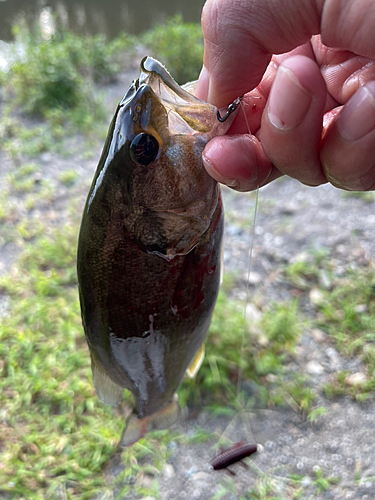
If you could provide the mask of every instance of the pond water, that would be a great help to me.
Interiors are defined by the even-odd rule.
[[[48,9],[54,15],[57,25],[64,26],[76,32],[93,34],[98,33],[104,33],[110,38],[114,38],[119,32],[124,30],[133,34],[137,34],[149,28],[155,23],[164,21],[166,17],[181,13],[185,22],[199,22],[204,0],[59,0],[0,0],[0,40],[12,41],[12,26],[23,18],[30,28],[40,21],[40,16]]]

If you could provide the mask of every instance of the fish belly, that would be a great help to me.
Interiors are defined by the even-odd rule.
[[[220,198],[209,228],[192,251],[185,255],[177,256],[169,261],[157,255],[140,250],[117,222],[108,218],[105,232],[101,233],[95,225],[97,220],[86,220],[83,233],[80,237],[78,274],[81,306],[83,323],[91,355],[94,382],[98,395],[105,403],[115,405],[121,400],[124,387],[132,392],[135,402],[134,414],[127,426],[126,437],[121,442],[126,443],[151,428],[168,427],[180,414],[175,393],[186,371],[191,375],[195,375],[203,359],[204,352],[203,343],[210,323],[220,284],[220,259],[223,224],[222,204]],[[92,237],[99,233],[99,242]]]

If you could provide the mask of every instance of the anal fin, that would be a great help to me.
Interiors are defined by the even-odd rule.
[[[205,349],[204,343],[203,342],[201,346],[199,349],[190,364],[186,371],[186,375],[187,374],[189,378],[194,378],[199,370],[202,364],[204,359]]]
[[[122,398],[124,392],[124,388],[113,382],[111,378],[107,376],[96,360],[91,356],[91,363],[93,378],[94,385],[98,396],[103,403],[113,406],[117,406],[120,402]]]

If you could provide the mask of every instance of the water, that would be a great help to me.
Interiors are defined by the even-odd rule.
[[[24,19],[30,28],[40,22],[40,15],[47,6],[56,18],[57,25],[63,26],[79,33],[103,33],[112,39],[124,30],[133,34],[137,34],[149,28],[155,23],[164,21],[166,17],[181,13],[185,22],[199,22],[204,0],[73,0],[0,0],[0,40],[9,41],[13,39],[11,27],[21,19]]]

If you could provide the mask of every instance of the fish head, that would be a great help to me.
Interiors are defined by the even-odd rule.
[[[104,167],[113,170],[111,175],[120,181],[123,211],[122,222],[138,245],[143,249],[169,260],[178,255],[184,255],[191,251],[209,226],[218,201],[219,191],[216,181],[208,175],[203,166],[201,155],[206,143],[216,135],[224,134],[229,127],[231,120],[221,124],[218,119],[216,107],[199,99],[175,82],[163,65],[151,57],[145,57],[141,63],[141,72],[139,78],[133,82],[120,103],[113,122]]]

